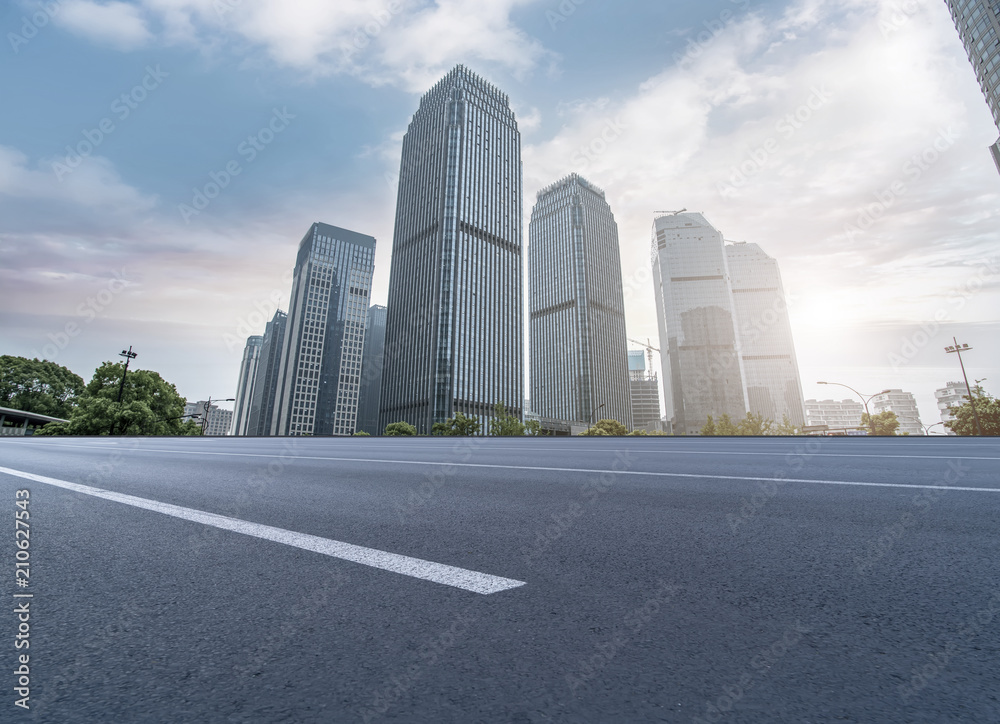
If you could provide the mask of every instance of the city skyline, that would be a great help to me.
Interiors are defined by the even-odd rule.
[[[843,381],[868,393],[891,387],[913,391],[925,416],[935,407],[933,391],[955,378],[954,364],[942,351],[953,334],[974,346],[969,373],[995,392],[998,294],[995,169],[984,150],[996,137],[995,125],[945,3],[931,3],[900,14],[888,1],[857,9],[849,3],[765,3],[746,9],[735,3],[724,22],[717,10],[684,4],[669,13],[648,3],[633,21],[596,2],[554,20],[545,4],[500,5],[474,45],[466,39],[414,64],[416,22],[460,23],[471,18],[405,11],[393,16],[342,69],[318,52],[324,42],[349,47],[376,7],[314,23],[313,42],[301,43],[306,27],[290,16],[287,35],[249,36],[249,16],[191,17],[191,25],[160,26],[153,4],[118,5],[97,23],[78,15],[55,16],[26,43],[8,50],[14,72],[1,82],[20,110],[1,121],[3,278],[12,301],[1,318],[11,354],[47,356],[85,376],[128,343],[143,351],[139,364],[164,373],[189,400],[232,396],[246,336],[260,334],[275,308],[288,309],[290,241],[306,219],[325,218],[385,240],[378,252],[372,302],[385,303],[401,134],[418,96],[455,63],[465,62],[510,94],[524,139],[525,200],[553,178],[578,171],[606,190],[621,228],[628,335],[656,337],[645,265],[649,214],[663,206],[704,210],[729,239],[762,243],[782,265],[806,398],[822,397],[815,380]],[[585,40],[600,32],[628,51],[603,68],[584,56]],[[55,163],[100,132],[99,145],[59,178]],[[17,36],[33,2],[9,5],[0,21]],[[58,79],[41,62],[72,53],[76,75]],[[227,187],[185,220],[178,208],[199,205],[213,174]],[[187,33],[220,42],[214,62],[206,66]],[[247,42],[257,65],[250,72],[232,57],[237,37]],[[44,86],[63,101],[57,110],[28,89]],[[198,132],[175,132],[196,117]],[[665,108],[689,109],[663,122]],[[857,184],[851,169],[864,169],[865,183]],[[880,74],[854,72],[875,63]],[[230,160],[241,169],[225,181]],[[68,322],[83,330],[68,339]],[[115,129],[99,131],[106,116]]]

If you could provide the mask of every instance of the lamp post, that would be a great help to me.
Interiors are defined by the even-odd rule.
[[[596,407],[595,407],[591,414],[590,419],[590,423],[592,427],[594,423],[594,418],[598,410],[604,407],[606,403],[602,403]]]
[[[124,350],[118,355],[126,359],[122,378],[117,397],[117,403],[119,406],[122,400],[125,382],[129,364],[131,360],[137,357],[137,353],[132,351],[132,347],[131,344],[128,350]],[[113,418],[111,425],[109,434],[113,436],[115,434],[116,420]]]
[[[972,410],[978,436],[982,436],[982,430],[977,410],[975,404],[974,396],[968,383],[968,380],[961,355],[961,353],[970,351],[974,349],[967,344],[960,345],[957,341],[957,338],[953,337],[954,345],[945,348],[946,353],[953,353],[957,354],[963,374]]]
[[[202,436],[204,436],[211,408],[212,399],[210,396],[204,405],[204,415],[202,421]],[[228,398],[224,399],[217,399],[216,402],[223,401],[235,401],[235,398]]]
[[[884,390],[878,393],[872,395],[867,398],[855,389],[845,384],[841,383],[825,382],[821,381],[816,384],[827,385],[833,385],[842,386],[850,390],[856,394],[861,398],[864,405],[865,411],[869,419],[869,423],[870,435],[876,436],[874,421],[870,413],[868,406],[868,402],[876,396],[888,393],[890,390]]]

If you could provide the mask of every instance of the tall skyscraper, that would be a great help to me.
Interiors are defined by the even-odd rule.
[[[675,434],[697,435],[711,414],[715,419],[727,413],[734,422],[744,417],[747,409],[742,362],[739,356],[735,313],[722,235],[699,213],[680,213],[660,214],[654,220],[652,244],[654,291],[659,328],[667,419],[672,421]]]
[[[287,313],[277,310],[271,320],[267,323],[263,339],[251,404],[246,435],[266,436],[271,434],[271,425],[277,393],[279,370],[287,320]]]
[[[618,228],[604,192],[575,173],[539,192],[529,227],[529,280],[531,399],[534,413],[545,418],[591,422],[595,419],[615,419],[632,430],[632,408],[629,388],[626,337]]]
[[[373,237],[322,223],[314,223],[300,244],[296,264],[287,326],[278,377],[278,390],[272,421],[272,435],[349,435],[355,432],[366,319],[374,267],[375,241]]]
[[[368,311],[362,368],[357,429],[372,435],[380,435],[385,429],[379,427],[379,414],[383,374],[384,350],[387,310],[386,306],[372,305]]]
[[[1000,128],[1000,3],[995,0],[946,0],[957,29],[962,40],[980,86],[991,111],[996,125]],[[1000,171],[1000,138],[990,148],[995,164]]]
[[[780,424],[786,416],[794,426],[801,428],[804,424],[803,396],[781,275],[776,261],[754,243],[736,243],[725,246],[737,325],[737,333],[743,369],[749,411]]]
[[[250,413],[263,340],[263,336],[251,336],[247,340],[239,375],[231,435],[246,435],[249,424]]]
[[[633,414],[633,429],[651,432],[662,430],[659,399],[659,389],[657,375],[651,365],[648,371],[646,353],[641,350],[630,350],[628,354],[629,364],[629,383]]]
[[[460,65],[436,84],[422,99],[403,140],[389,289],[384,370],[379,428],[396,421],[407,421],[423,433],[458,412],[488,420],[496,403],[503,403],[511,414],[521,417],[523,394],[522,179],[519,130],[506,94]]]

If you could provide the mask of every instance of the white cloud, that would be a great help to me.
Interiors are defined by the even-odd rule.
[[[90,0],[64,0],[58,11],[54,16],[55,22],[68,30],[83,36],[95,42],[123,50],[131,50],[142,46],[150,41],[152,37],[140,8],[132,4],[123,2],[111,2],[101,3]]]

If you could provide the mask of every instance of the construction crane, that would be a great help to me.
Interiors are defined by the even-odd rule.
[[[653,347],[650,343],[648,337],[645,343],[635,339],[627,338],[629,342],[635,343],[646,349],[649,368],[649,372],[653,372],[653,352],[661,352],[658,348]]]

